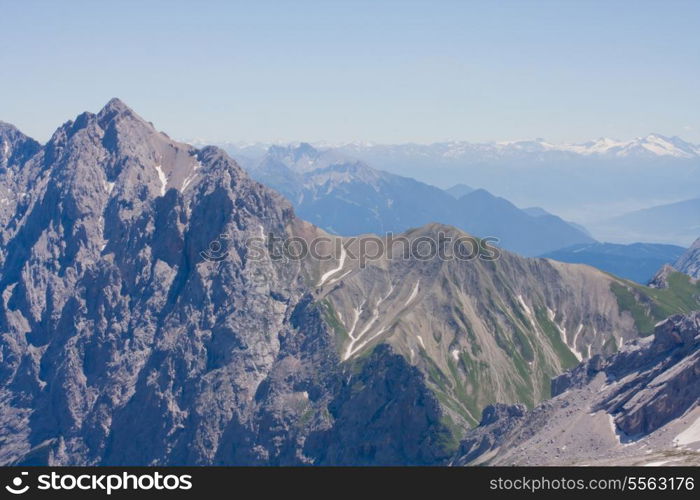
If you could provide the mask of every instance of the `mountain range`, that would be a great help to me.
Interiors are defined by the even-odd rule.
[[[590,243],[595,241],[582,230],[550,214],[531,216],[504,199],[497,197],[482,189],[472,189],[461,186],[448,192],[412,179],[377,170],[360,161],[347,157],[333,150],[319,150],[303,142],[299,146],[272,147],[259,163],[248,170],[255,179],[278,191],[293,203],[299,216],[334,234],[345,235],[398,233],[411,228],[434,222],[448,223],[480,237],[496,237],[502,247],[527,256],[531,256],[579,243]]]
[[[552,396],[550,379],[596,355],[612,355],[626,342],[651,334],[659,320],[700,308],[700,284],[677,272],[668,272],[665,288],[648,288],[583,265],[529,258],[493,248],[450,225],[427,224],[399,235],[403,250],[395,255],[384,252],[366,260],[356,257],[379,239],[371,234],[355,238],[330,234],[297,216],[291,202],[253,179],[219,147],[198,148],[172,140],[115,98],[97,113],[86,112],[63,124],[43,146],[4,125],[0,181],[5,196],[0,211],[0,391],[0,465],[436,465],[450,462],[485,408],[492,403],[536,405]],[[354,163],[322,172],[317,188],[343,186],[345,172],[358,167],[367,185],[383,183],[380,173]],[[278,256],[280,242],[317,242],[334,253],[326,259],[307,253]],[[426,242],[452,242],[448,252],[428,259],[413,250]],[[308,150],[298,154],[299,175],[318,175]],[[477,245],[478,253],[464,259],[463,243]]]
[[[327,150],[360,160],[377,169],[412,178],[432,185],[447,188],[456,184],[479,187],[506,199],[520,207],[540,206],[566,220],[574,221],[588,228],[596,240],[615,243],[654,242],[687,246],[697,237],[700,211],[685,212],[683,220],[693,218],[689,223],[680,224],[669,217],[667,229],[662,225],[639,226],[648,232],[623,224],[611,224],[610,219],[640,210],[697,198],[700,187],[700,167],[699,146],[674,137],[651,134],[631,141],[622,141],[605,138],[578,144],[553,144],[542,139],[489,143],[447,142],[431,144],[403,144],[389,145],[362,143],[316,145],[318,149]],[[238,145],[229,143],[224,146],[234,157],[245,159],[244,167],[250,166],[263,157],[269,145],[261,144]]]
[[[272,146],[262,160],[247,168],[252,176],[264,184],[277,190],[293,203],[298,214],[303,218],[334,234],[350,235],[395,233],[436,221],[448,223],[475,235],[497,237],[501,246],[527,256],[540,256],[573,263],[583,263],[641,283],[647,283],[662,265],[674,263],[685,249],[679,246],[649,243],[632,243],[628,245],[595,242],[586,228],[573,222],[563,220],[540,207],[518,208],[503,198],[496,197],[484,190],[458,184],[444,191],[412,179],[380,171],[335,150],[319,150],[306,143],[293,146]],[[694,210],[679,206],[677,210],[685,215],[661,225],[667,230],[684,220],[693,218]],[[658,234],[653,231],[640,231],[638,237],[643,239],[645,234]],[[686,235],[696,228],[683,228]]]
[[[650,158],[667,157],[686,159],[700,158],[700,145],[688,142],[676,136],[670,137],[655,133],[646,136],[625,140],[603,137],[589,141],[577,143],[553,143],[541,138],[530,140],[487,142],[450,141],[427,144],[412,143],[400,144],[381,144],[366,142],[332,143],[320,142],[315,144],[318,148],[336,150],[360,157],[371,154],[397,158],[426,157],[451,159],[466,159],[477,162],[527,156],[535,154],[547,155],[592,156],[621,158],[636,157]],[[219,144],[233,154],[240,154],[249,158],[261,157],[273,143],[257,143],[225,142]],[[207,142],[200,139],[191,142],[201,145]]]

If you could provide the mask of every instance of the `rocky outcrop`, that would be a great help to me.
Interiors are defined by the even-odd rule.
[[[525,405],[507,405],[499,403],[487,406],[483,411],[482,418],[478,427],[471,431],[466,439],[461,442],[457,453],[458,459],[454,462],[455,466],[469,463],[486,454],[498,445],[501,439],[514,429],[527,411]]]
[[[661,289],[667,289],[669,286],[669,278],[673,273],[678,272],[670,265],[666,264],[659,269],[652,279],[649,281],[648,286],[652,288]]]
[[[661,268],[650,282],[649,286],[655,288],[663,289],[668,288],[668,280],[669,276],[678,271],[687,275],[696,280],[700,279],[700,239],[697,239],[673,265],[665,265]]]
[[[683,316],[674,316],[657,325],[654,337],[626,345],[620,352],[610,357],[596,356],[553,380],[553,399],[524,414],[500,410],[495,418],[485,418],[477,429],[470,432],[453,463],[461,465],[480,463],[508,465],[513,464],[523,465],[577,463],[639,464],[656,462],[659,457],[666,457],[665,462],[693,464],[700,462],[700,311]]]
[[[628,373],[639,372],[638,376],[601,402],[599,407],[614,415],[617,427],[625,434],[631,437],[650,434],[670,421],[679,417],[700,400],[700,325],[700,312],[683,317],[672,317],[657,326],[654,340],[646,352],[633,355],[622,353],[604,369],[607,374],[619,379]]]

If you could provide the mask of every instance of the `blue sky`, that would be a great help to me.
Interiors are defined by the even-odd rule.
[[[57,126],[84,110],[96,111],[115,95],[174,138],[255,141],[325,140],[329,141],[422,142],[457,139],[475,141],[544,137],[553,141],[578,141],[605,135],[625,139],[652,131],[700,142],[700,1],[415,1],[320,1],[192,2],[178,1],[52,2],[0,0],[0,120],[11,122],[38,139],[46,140]]]

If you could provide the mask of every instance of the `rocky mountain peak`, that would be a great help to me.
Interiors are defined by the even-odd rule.
[[[310,144],[308,143],[302,142],[297,144],[291,144],[286,146],[274,145],[268,149],[268,154],[274,157],[294,163],[304,159],[309,160],[315,160],[320,156],[321,152]]]
[[[98,122],[101,127],[106,130],[114,123],[127,123],[132,127],[138,127],[158,133],[155,129],[152,124],[148,122],[141,117],[122,101],[117,98],[113,98],[95,115]]]
[[[114,97],[109,100],[98,114],[98,115],[102,115],[110,113],[128,113],[135,114],[131,108],[124,103],[120,98]]]
[[[109,196],[118,193],[129,196],[136,195],[139,204],[143,200],[145,187],[149,198],[163,197],[170,188],[184,192],[199,181],[201,164],[198,150],[191,146],[171,139],[137,114],[122,101],[114,97],[97,113],[85,112],[65,124],[56,131],[47,145],[45,155],[45,164],[50,164],[52,168],[67,169],[65,176],[71,184],[90,185],[102,185]],[[236,178],[241,175],[240,167],[229,157],[226,163],[235,173]],[[76,176],[78,170],[83,173]]]
[[[313,157],[318,156],[319,152],[317,149],[310,144],[305,142],[300,142],[293,150],[294,156],[298,158],[305,156]]]

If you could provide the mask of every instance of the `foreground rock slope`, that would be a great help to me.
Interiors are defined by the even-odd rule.
[[[530,411],[520,406],[494,405],[485,410],[479,427],[473,430],[462,443],[453,465],[700,465],[700,313],[696,312],[685,316],[674,316],[658,325],[654,336],[627,344],[620,352],[610,357],[596,356],[552,381],[554,398]]]

